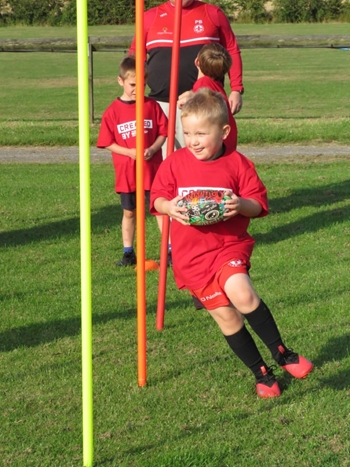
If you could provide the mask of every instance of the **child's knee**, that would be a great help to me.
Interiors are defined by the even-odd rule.
[[[259,304],[260,300],[259,296],[256,293],[250,282],[249,278],[242,278],[245,280],[241,280],[237,277],[233,276],[226,282],[225,291],[230,300],[234,307],[242,313],[248,313],[257,308]]]
[[[233,298],[233,305],[242,313],[248,313],[257,308],[258,304],[259,306],[260,299],[253,289],[246,290],[241,290],[236,292]]]
[[[124,208],[123,215],[125,219],[130,219],[130,220],[135,218],[136,217],[136,213],[135,211],[125,210]]]

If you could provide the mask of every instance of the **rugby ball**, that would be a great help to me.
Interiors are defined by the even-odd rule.
[[[198,189],[191,192],[178,201],[177,205],[180,207],[186,207],[188,211],[184,213],[188,218],[189,225],[200,226],[211,225],[219,222],[224,219],[224,213],[230,211],[225,208],[225,201],[231,198],[225,195],[225,190],[214,190]]]

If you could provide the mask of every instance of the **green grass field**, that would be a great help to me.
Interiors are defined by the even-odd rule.
[[[322,23],[268,24],[246,24],[232,23],[232,27],[236,35],[249,35],[253,34],[260,35],[349,35],[349,27],[348,23]],[[0,28],[0,39],[49,38],[76,37],[76,27],[44,27],[37,26],[33,27],[27,26],[11,26]],[[114,36],[129,36],[134,34],[135,29],[134,25],[120,25],[116,26],[89,26],[88,30],[88,34],[95,37]]]
[[[203,310],[195,312],[188,294],[177,290],[171,272],[168,276],[165,327],[161,333],[155,330],[158,284],[158,272],[147,273],[147,387],[137,386],[136,293],[135,271],[113,266],[122,255],[121,228],[122,209],[115,194],[112,164],[91,164],[91,181],[94,428],[94,467],[348,467],[350,455],[349,426],[350,366],[349,286],[350,234],[349,161],[325,163],[320,162],[256,164],[270,195],[270,216],[252,221],[250,233],[258,240],[253,254],[251,276],[255,287],[272,310],[287,345],[311,359],[316,369],[305,381],[293,380],[279,369],[275,371],[284,394],[278,400],[258,400],[251,374],[232,354],[212,319]],[[77,467],[82,465],[82,450],[79,186],[78,164],[18,164],[0,164],[0,290],[1,312],[0,335],[0,465],[6,467]],[[348,97],[349,52],[325,49],[244,49],[243,53],[245,85],[244,108],[237,118],[240,142],[253,144],[338,142],[349,145],[349,101]],[[76,54],[57,53],[2,53],[0,63],[0,145],[76,145],[78,141]],[[96,124],[91,127],[91,145],[95,144],[102,110],[120,93],[116,83],[117,66],[122,53],[94,53],[94,87]],[[312,25],[235,25],[236,34],[348,34],[348,24]],[[0,38],[74,37],[75,28],[15,28],[0,28]],[[146,217],[146,257],[158,260],[160,236],[154,218]],[[90,28],[89,33],[96,36],[133,34],[132,27],[118,28]],[[257,341],[265,359],[272,364],[266,349]]]
[[[258,164],[256,168],[269,190],[271,213],[267,218],[252,221],[250,232],[258,240],[252,259],[251,276],[257,290],[272,309],[286,343],[313,361],[316,369],[305,381],[293,380],[281,370],[276,371],[284,394],[277,400],[257,400],[251,374],[231,353],[215,324],[205,311],[195,311],[188,295],[176,289],[171,273],[168,277],[165,328],[161,333],[155,330],[158,272],[147,273],[147,386],[139,389],[137,381],[136,308],[135,273],[132,269],[118,269],[113,265],[122,253],[120,224],[121,208],[113,190],[113,167],[108,164],[93,164],[91,168],[94,421],[95,466],[100,467],[281,467],[348,466],[350,452],[349,427],[350,345],[348,272],[350,235],[349,162],[292,164]],[[1,311],[0,338],[0,465],[16,467],[73,467],[82,465],[79,204],[79,170],[77,165],[2,164],[0,190],[1,203],[0,230]],[[154,218],[146,217],[147,257],[159,259],[159,236]],[[264,348],[258,343],[269,364],[271,359]]]
[[[330,142],[349,143],[350,105],[348,97],[348,78],[350,70],[350,52],[332,49],[242,49],[245,88],[244,107],[237,117],[240,144],[307,143]],[[1,53],[0,70],[1,78],[0,89],[1,108],[0,121],[0,145],[78,145],[77,68],[77,58],[75,53]],[[119,60],[124,56],[124,52],[94,52],[94,106],[95,122],[91,129],[91,145],[96,143],[102,111],[121,93],[116,81]],[[233,26],[237,34],[296,34],[347,34],[347,25],[339,24],[283,25],[237,25]],[[0,28],[0,38],[53,37],[75,37],[75,28],[18,28]],[[89,33],[94,36],[119,35],[129,35],[133,33],[133,26],[120,27],[100,27],[90,28]]]

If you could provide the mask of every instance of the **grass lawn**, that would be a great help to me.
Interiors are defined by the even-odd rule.
[[[113,192],[113,170],[110,164],[93,164],[91,168],[92,232],[94,416],[95,467],[152,467],[312,467],[317,466],[348,467],[350,454],[349,428],[350,346],[348,266],[350,258],[350,230],[349,161],[328,163],[280,164],[258,164],[257,169],[269,192],[271,213],[268,217],[252,221],[250,232],[258,240],[252,259],[251,276],[257,290],[272,309],[286,343],[313,361],[316,369],[305,381],[294,380],[280,370],[275,371],[284,393],[278,400],[257,400],[251,374],[231,353],[215,324],[204,310],[195,311],[187,294],[176,289],[171,273],[168,278],[165,328],[161,333],[155,330],[158,272],[147,273],[147,387],[137,388],[135,272],[131,269],[116,269],[114,263],[122,254],[119,201]],[[1,274],[0,375],[0,465],[17,467],[73,467],[82,465],[81,412],[80,271],[79,222],[79,172],[78,165],[2,164],[0,176],[0,270]],[[146,216],[146,257],[159,258],[159,235],[154,218]],[[271,364],[271,358],[258,342],[265,358]]]
[[[337,142],[343,144],[349,144],[350,105],[348,97],[348,78],[350,70],[350,52],[334,49],[277,49],[242,49],[245,91],[243,108],[237,117],[240,144],[252,144]],[[2,102],[0,120],[0,145],[78,145],[77,66],[76,53],[2,53],[0,64],[0,98]],[[118,65],[125,52],[94,52],[94,106],[95,122],[91,129],[91,145],[96,143],[102,111],[121,93],[116,81]],[[345,24],[289,25],[244,25],[234,24],[236,34],[344,34],[348,32]],[[0,28],[0,38],[51,37],[75,36],[75,28],[17,28]],[[89,33],[96,36],[133,34],[132,26],[120,27],[103,27],[90,28]]]
[[[272,24],[246,24],[232,23],[232,28],[236,35],[328,35],[349,35],[349,23],[330,23]],[[11,26],[0,28],[0,39],[53,38],[57,38],[76,37],[76,27],[46,27],[34,26],[36,27],[26,26]],[[135,25],[117,25],[113,26],[89,26],[88,30],[88,34],[93,37],[118,36],[130,36],[134,34],[135,30]]]

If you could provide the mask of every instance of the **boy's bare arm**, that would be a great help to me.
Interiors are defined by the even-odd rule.
[[[164,215],[167,215],[184,225],[189,225],[188,221],[188,217],[183,214],[187,212],[187,208],[177,206],[178,201],[184,197],[178,196],[171,200],[167,200],[166,198],[162,197],[157,198],[154,203],[154,206],[157,212]]]
[[[177,107],[180,109],[182,109],[183,106],[193,95],[194,94],[193,91],[186,91],[179,96],[178,95]]]
[[[242,95],[240,92],[236,91],[232,91],[228,98],[230,106],[231,111],[234,116],[236,114],[241,110],[242,106]]]
[[[121,146],[116,143],[112,143],[111,145],[106,147],[106,149],[110,150],[110,151],[124,156],[129,157],[134,160],[136,160],[136,148],[128,148]]]
[[[241,198],[234,194],[230,192],[226,192],[227,195],[230,196],[230,199],[226,201],[225,206],[230,211],[224,214],[226,220],[237,215],[239,213],[244,216],[251,218],[256,217],[261,213],[262,209],[261,204],[257,201],[253,199],[247,198]]]
[[[166,139],[166,137],[161,135],[159,135],[154,142],[149,148],[145,148],[144,152],[144,156],[145,160],[150,160],[157,151],[160,150]]]

